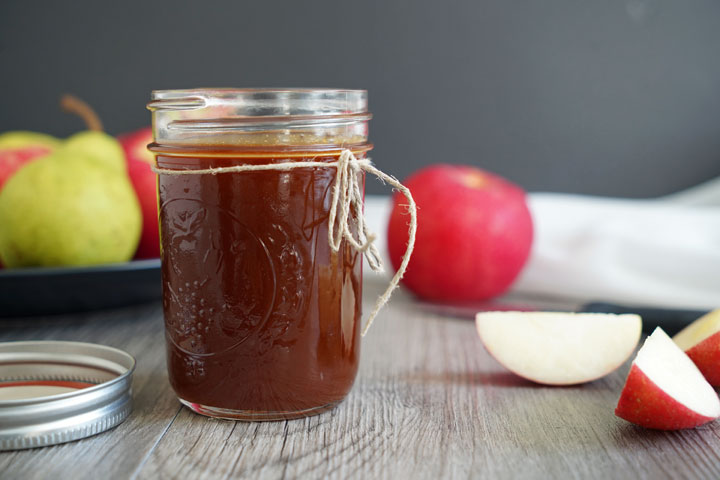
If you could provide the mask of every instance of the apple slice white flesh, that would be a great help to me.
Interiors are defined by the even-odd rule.
[[[711,385],[720,387],[720,308],[701,317],[689,325],[673,337],[674,342],[686,353],[699,369]]]
[[[552,385],[569,385],[587,382],[603,377],[617,368],[632,354],[640,339],[642,322],[638,315],[630,314],[621,315],[596,313],[532,312],[488,312],[478,313],[476,317],[477,330],[483,343],[490,354],[500,363],[515,374],[538,383]]]
[[[616,415],[635,424],[652,429],[672,430],[696,427],[720,417],[720,400],[714,390],[691,360],[667,335],[662,329],[657,328],[640,349],[632,365],[615,411]]]

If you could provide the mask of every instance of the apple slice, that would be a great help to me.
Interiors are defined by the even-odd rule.
[[[674,342],[686,353],[699,369],[709,383],[716,387],[720,386],[720,308],[701,317],[689,325],[673,337]]]
[[[617,416],[637,425],[653,429],[672,430],[696,427],[720,417],[720,400],[710,384],[706,381],[696,366],[668,336],[662,329],[658,328],[647,339],[634,360],[615,411]]]
[[[638,315],[624,314],[540,312],[508,312],[479,312],[476,317],[477,330],[487,350],[500,363],[519,376],[539,383],[551,385],[568,385],[588,382],[604,376],[616,369],[632,354],[640,339],[642,322]]]

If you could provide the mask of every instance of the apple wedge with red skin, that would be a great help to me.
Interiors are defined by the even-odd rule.
[[[695,364],[710,384],[716,387],[720,387],[720,308],[701,317],[689,325],[673,337],[673,341],[682,349]]]
[[[667,335],[662,329],[657,328],[645,342],[633,362],[615,411],[617,416],[642,427],[663,430],[674,430],[692,428],[705,424],[720,417],[720,400],[712,387],[705,379],[700,371],[690,359]]]
[[[640,340],[642,321],[638,315],[628,314],[545,312],[483,312],[476,315],[477,331],[486,349],[496,360],[513,373],[537,383],[552,385],[570,385],[588,382],[604,376],[615,370],[631,356]]]

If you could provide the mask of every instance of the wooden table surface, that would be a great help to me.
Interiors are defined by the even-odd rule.
[[[720,478],[720,422],[689,431],[667,432],[639,429],[615,417],[613,411],[629,365],[603,379],[579,387],[545,387],[527,382],[506,371],[484,351],[471,321],[444,317],[425,311],[400,291],[380,316],[364,341],[360,373],[349,397],[334,411],[306,419],[265,423],[245,423],[207,419],[179,406],[167,381],[161,308],[158,303],[119,310],[62,317],[0,321],[0,341],[48,339],[96,342],[125,349],[139,361],[134,378],[134,411],[124,423],[109,432],[72,443],[38,449],[0,453],[0,479],[165,478],[327,478],[394,479],[481,478],[649,478]],[[380,284],[366,283],[365,310],[369,311]]]

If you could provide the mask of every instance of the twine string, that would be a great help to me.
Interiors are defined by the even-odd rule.
[[[362,332],[364,337],[379,312],[388,301],[406,271],[414,246],[417,227],[417,207],[409,189],[392,176],[386,174],[373,166],[369,159],[357,159],[350,150],[344,149],[336,162],[327,162],[286,160],[278,163],[255,165],[241,165],[189,170],[164,169],[153,165],[151,170],[160,175],[187,175],[231,173],[257,171],[288,171],[299,168],[324,168],[335,167],[337,172],[332,192],[328,223],[328,239],[331,249],[338,253],[344,240],[355,250],[363,254],[372,270],[378,272],[384,272],[382,259],[374,243],[376,236],[368,227],[363,208],[363,194],[360,185],[360,173],[364,171],[373,175],[405,196],[410,219],[408,227],[408,243],[400,265],[385,291],[376,301],[374,308],[369,315]]]

